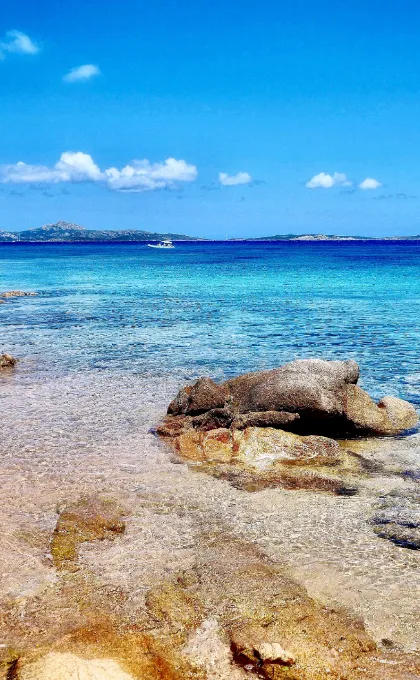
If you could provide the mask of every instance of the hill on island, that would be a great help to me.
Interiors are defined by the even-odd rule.
[[[158,233],[140,230],[90,230],[79,225],[62,221],[58,221],[57,223],[45,225],[41,227],[17,232],[0,231],[0,241],[5,242],[71,242],[114,241],[159,241],[165,238],[173,240],[205,240],[185,235],[172,233]]]

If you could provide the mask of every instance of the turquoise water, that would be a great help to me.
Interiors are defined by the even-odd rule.
[[[11,299],[0,307],[1,349],[22,358],[19,370],[44,374],[108,370],[114,373],[132,373],[161,378],[168,375],[181,381],[205,374],[220,378],[251,370],[277,366],[292,359],[310,357],[355,358],[362,367],[362,384],[374,395],[395,394],[420,404],[420,242],[311,242],[262,243],[242,242],[238,243],[180,243],[173,251],[158,251],[141,244],[0,244],[0,290],[18,289],[38,291],[38,297]]]

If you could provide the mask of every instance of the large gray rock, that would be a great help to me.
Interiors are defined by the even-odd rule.
[[[251,426],[279,427],[292,431],[307,434],[351,435],[360,434],[388,435],[397,434],[414,427],[418,420],[417,412],[409,403],[392,397],[386,397],[377,404],[356,384],[359,377],[359,367],[355,361],[329,361],[312,359],[295,361],[273,370],[245,374],[218,385],[209,378],[202,378],[193,385],[182,389],[168,408],[168,414],[176,416],[193,416],[193,426],[197,429],[210,429],[213,419],[216,427],[224,426],[240,429]]]
[[[315,360],[300,360],[289,363],[280,368],[268,371],[246,374],[228,381],[221,386],[228,391],[234,404],[242,414],[251,411],[274,411],[299,412],[303,410],[311,410],[333,415],[342,413],[342,397],[344,385],[355,384],[359,376],[359,367],[354,361],[327,361]]]

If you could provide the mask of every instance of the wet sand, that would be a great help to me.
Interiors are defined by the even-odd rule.
[[[395,648],[410,652],[419,651],[420,627],[418,608],[420,597],[419,552],[400,547],[376,536],[369,522],[381,493],[414,488],[415,482],[402,478],[400,471],[419,468],[420,442],[417,434],[407,439],[356,444],[365,455],[383,463],[383,471],[364,475],[357,496],[342,497],[307,491],[268,490],[249,494],[174,460],[172,453],[148,430],[158,423],[179,385],[175,380],[128,374],[117,376],[107,371],[57,376],[33,375],[24,363],[16,372],[1,376],[2,417],[0,446],[1,450],[2,508],[0,520],[1,621],[0,634],[2,649],[30,650],[40,645],[48,645],[84,624],[94,610],[102,617],[140,618],[149,589],[183,571],[190,572],[200,564],[210,536],[215,536],[214,560],[224,543],[251,547],[298,583],[322,604],[344,608],[352,615],[362,619],[370,636],[379,644],[385,639]],[[80,547],[76,576],[64,578],[54,565],[51,554],[51,540],[60,507],[79,498],[82,494],[112,499],[123,507],[126,532],[116,539],[83,543]],[[220,664],[219,678],[234,678],[233,669]],[[235,549],[225,558],[235,563]]]

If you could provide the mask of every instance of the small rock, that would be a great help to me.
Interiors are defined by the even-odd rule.
[[[1,354],[0,357],[0,369],[13,367],[16,364],[17,360],[12,356],[8,354]]]
[[[256,647],[256,651],[263,662],[278,663],[289,666],[293,665],[296,661],[293,655],[282,647],[281,644],[275,642],[273,643],[264,642]]]
[[[34,296],[39,295],[35,292],[29,292],[23,291],[14,290],[10,291],[6,291],[2,293],[0,293],[0,297],[6,298],[17,297]]]

